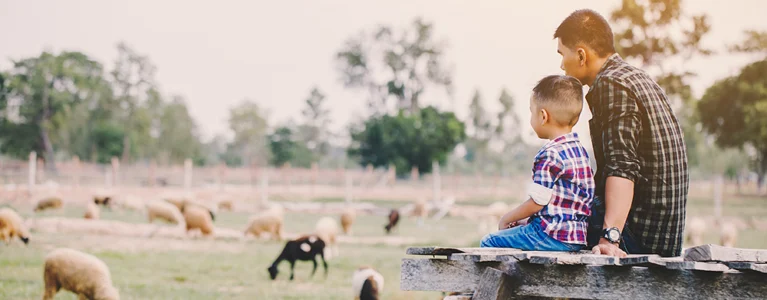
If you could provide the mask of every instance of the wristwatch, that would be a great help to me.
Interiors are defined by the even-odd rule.
[[[610,228],[606,228],[602,230],[602,237],[606,239],[611,243],[612,243],[616,244],[620,242],[621,238],[621,234],[620,230],[616,227],[612,227]]]

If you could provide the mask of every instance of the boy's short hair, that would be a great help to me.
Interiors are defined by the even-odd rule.
[[[600,57],[606,57],[616,52],[615,50],[613,33],[607,20],[597,12],[589,9],[581,9],[574,12],[565,19],[556,30],[554,34],[554,39],[559,38],[564,46],[573,49],[579,42],[592,48]]]
[[[581,113],[583,105],[583,85],[579,80],[573,77],[564,75],[551,75],[541,79],[533,89],[533,93],[532,100],[538,109],[542,108],[547,110],[554,121],[561,125],[574,126],[577,122]]]

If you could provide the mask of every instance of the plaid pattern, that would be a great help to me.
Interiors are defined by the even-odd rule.
[[[617,54],[613,54],[602,67],[586,97],[593,116],[589,123],[597,163],[596,184],[596,197],[603,197],[607,177],[616,176],[632,180],[635,184],[633,201],[626,225],[635,235],[645,252],[668,256],[680,256],[684,228],[689,179],[685,145],[681,128],[670,106],[663,90],[643,71],[627,64]]]
[[[552,190],[552,195],[549,203],[534,215],[540,217],[543,230],[550,236],[560,242],[585,245],[589,217],[591,213],[591,205],[594,195],[594,182],[587,152],[580,142],[577,133],[569,133],[548,142],[536,155],[533,170],[533,183],[537,184]]]

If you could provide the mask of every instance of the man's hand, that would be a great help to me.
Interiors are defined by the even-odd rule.
[[[598,245],[597,245],[592,248],[592,254],[600,254],[618,257],[621,258],[628,255],[616,245],[610,242],[603,238],[601,238]]]

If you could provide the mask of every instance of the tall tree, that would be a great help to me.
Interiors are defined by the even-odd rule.
[[[40,152],[45,160],[47,169],[55,172],[55,154],[52,135],[59,129],[66,120],[60,116],[80,102],[93,96],[97,80],[101,79],[103,71],[101,64],[91,59],[86,55],[79,52],[70,52],[64,51],[57,55],[45,51],[38,57],[28,58],[12,62],[13,66],[8,75],[8,85],[3,96],[10,104],[2,125],[3,152],[22,158],[32,151]]]
[[[177,95],[172,97],[171,102],[165,105],[161,118],[161,125],[159,135],[159,147],[161,150],[162,157],[173,163],[180,163],[189,158],[197,159],[200,154],[200,150],[201,146],[198,137],[198,131],[194,120],[189,113],[183,97]]]
[[[676,98],[686,102],[692,99],[692,95],[688,82],[689,78],[696,75],[691,71],[683,68],[675,68],[667,62],[676,61],[679,66],[695,55],[711,55],[713,51],[704,47],[701,42],[711,29],[707,14],[691,15],[684,14],[682,8],[682,0],[623,0],[621,6],[612,12],[613,29],[616,33],[614,42],[619,54],[628,59],[633,59],[640,63],[642,67],[654,74],[658,83],[672,99]]]
[[[233,151],[239,152],[240,160],[246,164],[252,164],[254,158],[258,157],[258,162],[264,162],[268,155],[268,150],[266,142],[268,125],[266,112],[254,102],[246,99],[236,106],[230,109],[229,126],[234,134],[234,138],[232,144]]]
[[[746,39],[740,44],[730,46],[730,50],[733,52],[750,53],[754,53],[767,54],[767,31],[746,30],[744,33],[746,34]]]
[[[718,144],[725,147],[752,147],[756,153],[756,170],[759,176],[759,186],[762,187],[767,173],[767,59],[750,64],[743,69],[739,75],[723,79],[708,88],[697,106],[700,114],[703,127],[715,137]]]
[[[301,111],[304,118],[304,124],[299,128],[301,138],[308,149],[312,151],[314,158],[311,160],[315,160],[327,154],[328,148],[328,142],[329,136],[328,127],[330,123],[329,112],[325,107],[326,99],[325,95],[315,86],[309,96],[305,101],[305,108]]]
[[[467,151],[466,157],[468,161],[472,162],[477,166],[484,168],[489,156],[488,151],[489,144],[495,132],[493,128],[489,113],[485,109],[481,94],[478,89],[474,91],[469,107],[470,131],[469,129],[468,139],[466,143]]]
[[[397,108],[408,110],[412,115],[419,109],[420,99],[430,86],[445,89],[449,95],[452,90],[452,76],[444,61],[445,43],[434,38],[433,24],[419,19],[414,20],[409,28],[395,30],[388,26],[380,26],[369,33],[363,32],[347,40],[342,48],[336,55],[336,61],[346,87],[365,90],[368,94],[368,103],[374,113],[386,112],[387,102],[391,99],[396,100]]]
[[[123,142],[124,143],[122,157],[122,161],[129,162],[131,150],[131,140],[141,139],[138,134],[144,132],[140,128],[146,128],[148,124],[142,124],[135,114],[144,99],[155,86],[154,76],[156,72],[156,68],[149,59],[148,56],[140,54],[122,41],[117,45],[118,55],[114,68],[110,74],[116,94],[116,98],[121,108],[119,118],[127,130]]]

